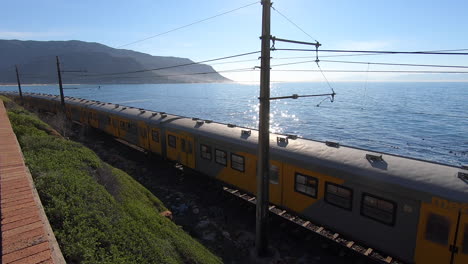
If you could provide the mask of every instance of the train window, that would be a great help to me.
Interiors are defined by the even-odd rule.
[[[200,154],[203,159],[211,160],[212,154],[211,149],[212,148],[206,145],[202,144],[200,146]]]
[[[215,149],[215,162],[224,166],[227,166],[227,154],[226,152],[221,150]]]
[[[464,239],[463,237],[462,251],[464,254],[468,254],[468,224],[465,224]]]
[[[152,140],[155,142],[159,142],[159,132],[154,130],[152,132]]]
[[[176,148],[176,137],[172,135],[168,135],[168,145],[173,148]]]
[[[107,120],[108,125],[111,125],[112,122],[111,117],[109,117],[108,115]]]
[[[239,171],[244,172],[245,168],[245,158],[242,156],[231,153],[231,168],[232,168]]]
[[[397,206],[396,203],[386,199],[380,198],[376,196],[369,194],[365,193],[362,195],[361,206],[361,215],[372,219],[388,225],[394,225],[395,221],[396,214],[396,210]]]
[[[340,185],[328,182],[326,182],[325,191],[325,201],[331,204],[344,209],[351,210],[352,208],[353,193],[351,189]]]
[[[436,214],[431,213],[428,215],[425,233],[425,239],[438,244],[447,245],[449,236],[450,225],[450,221],[448,217],[443,216]]]
[[[299,193],[309,196],[313,198],[317,198],[317,193],[318,179],[310,176],[298,173],[296,173],[295,176],[295,183],[294,190]]]
[[[279,176],[280,170],[279,172],[279,167],[275,165],[270,165],[270,183],[274,184],[278,184],[279,182]]]

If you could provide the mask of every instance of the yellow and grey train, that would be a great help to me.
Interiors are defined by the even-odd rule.
[[[468,264],[468,166],[457,167],[345,146],[330,142],[321,142],[285,135],[271,134],[271,157],[270,202],[278,206],[294,212],[313,222],[327,227],[408,263]],[[256,193],[257,131],[201,119],[184,117],[114,104],[70,97],[66,97],[66,113],[69,118],[95,128],[152,152],[182,164],[187,167],[251,193]],[[28,94],[24,96],[26,103],[36,108],[53,112],[60,108],[59,96],[40,94]]]

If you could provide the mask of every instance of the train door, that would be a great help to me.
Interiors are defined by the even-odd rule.
[[[129,123],[126,121],[122,119],[118,119],[118,124],[119,122],[118,129],[118,137],[120,138],[124,138],[126,136],[128,128],[129,128]]]
[[[457,240],[455,244],[456,248],[455,250],[456,252],[454,255],[454,264],[464,264],[468,263],[468,213],[465,209],[465,213],[459,212],[459,220],[458,227]]]
[[[88,124],[88,113],[86,109],[87,108],[82,107],[80,113],[80,122],[83,124]]]
[[[88,116],[88,122],[91,126],[95,128],[99,128],[99,122],[98,118],[97,113],[96,111],[89,111]]]
[[[421,208],[415,257],[415,263],[453,264],[453,247],[455,240],[458,218],[458,210],[449,209],[448,207],[436,206],[432,204],[422,203]]]
[[[174,161],[179,161],[180,159],[180,155],[178,150],[180,143],[177,137],[178,137],[176,133],[168,131],[166,132],[167,138],[166,137],[167,147],[167,158]]]
[[[139,122],[138,125],[138,129],[139,133],[138,134],[138,138],[139,146],[147,150],[149,150],[149,145],[148,130],[148,126],[143,122]]]
[[[185,166],[192,168],[195,168],[194,140],[192,136],[188,135],[180,135],[179,161]]]
[[[194,137],[190,135],[186,135],[185,137],[187,146],[186,147],[186,164],[183,164],[186,166],[193,169],[195,168],[195,146]]]
[[[161,133],[159,128],[151,128],[150,131],[150,139],[149,141],[150,151],[158,154],[162,154],[161,141],[162,141],[160,137]]]
[[[283,167],[283,163],[282,163],[278,161],[270,161],[270,175],[269,194],[269,198],[271,203],[278,205],[282,205],[282,183]]]
[[[112,127],[112,134],[116,137],[120,136],[119,135],[118,128],[119,130],[119,122],[117,118],[113,117],[111,117]]]

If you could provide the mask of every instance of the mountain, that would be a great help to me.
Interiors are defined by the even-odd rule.
[[[168,68],[168,69],[127,74],[121,73],[168,67],[193,63],[190,59],[174,57],[156,56],[124,49],[116,49],[97,43],[78,41],[36,41],[0,40],[0,84],[9,84],[16,83],[14,65],[18,65],[22,83],[57,83],[56,56],[59,56],[61,69],[63,71],[62,78],[64,83],[91,83],[96,84],[127,83],[187,83],[230,82],[230,80],[217,73],[211,66],[202,64],[195,64],[187,66]],[[66,72],[68,71],[87,71],[85,72]],[[208,74],[196,74],[198,73],[210,73]]]

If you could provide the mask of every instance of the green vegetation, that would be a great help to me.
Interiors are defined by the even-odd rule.
[[[26,162],[32,174],[43,205],[67,263],[221,263],[220,259],[213,255],[205,248],[168,219],[159,214],[166,209],[161,201],[127,174],[101,161],[95,153],[80,144],[53,135],[53,130],[34,115],[11,102],[6,98],[0,97],[8,106],[8,114],[14,130],[21,145]]]

